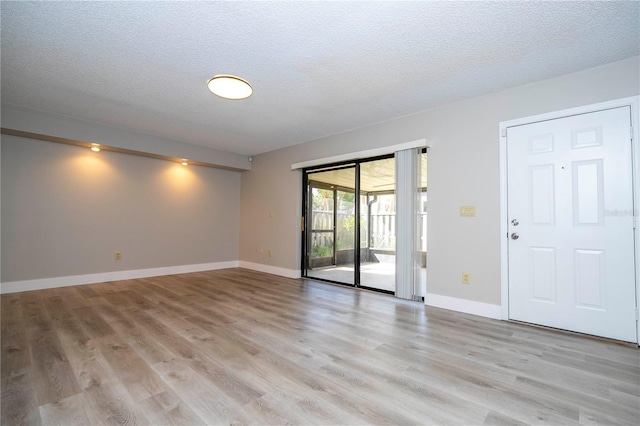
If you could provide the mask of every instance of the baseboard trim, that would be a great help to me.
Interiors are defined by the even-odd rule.
[[[222,262],[175,266],[134,270],[109,272],[92,274],[29,280],[8,282],[0,283],[0,294],[5,294],[19,292],[54,288],[78,285],[92,284],[105,282],[161,276],[229,268],[235,268],[239,266],[239,261],[228,261]]]
[[[425,304],[429,306],[451,310],[490,318],[495,319],[501,319],[501,306],[463,299],[428,293],[425,299]]]
[[[301,277],[301,271],[267,265],[255,263],[244,261],[239,261],[239,267],[281,276],[296,279]]]

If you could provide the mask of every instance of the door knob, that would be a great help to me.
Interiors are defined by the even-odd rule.
[[[511,239],[516,240],[520,237],[519,236],[517,233],[512,233],[511,235]]]
[[[513,219],[512,218],[511,223],[514,226],[518,226],[519,224],[519,223],[517,219]]]

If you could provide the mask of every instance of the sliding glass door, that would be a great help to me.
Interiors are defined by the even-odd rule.
[[[395,235],[394,156],[385,157],[307,170],[304,175],[305,199],[304,203],[303,262],[303,276],[349,285],[358,286],[393,293],[395,289]]]
[[[426,171],[427,159],[425,150],[415,149],[398,152],[392,155],[306,169],[303,174],[304,199],[303,204],[303,253],[302,266],[303,276],[338,283],[392,293],[399,297],[418,300],[426,295],[426,263],[427,259],[426,236],[427,192]],[[398,224],[398,216],[404,218]]]

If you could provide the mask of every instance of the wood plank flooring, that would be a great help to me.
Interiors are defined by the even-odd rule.
[[[307,280],[295,280],[239,269],[216,271],[11,294],[1,296],[1,425],[176,424],[465,424],[576,424],[637,425],[640,418],[640,353],[639,349],[603,340],[441,310],[383,295]]]

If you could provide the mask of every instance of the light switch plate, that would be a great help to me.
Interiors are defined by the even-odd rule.
[[[475,206],[460,206],[460,216],[463,217],[475,217],[476,215],[476,211]]]

